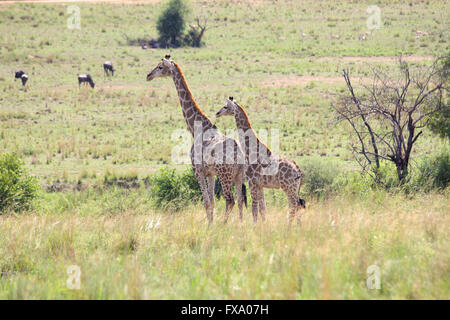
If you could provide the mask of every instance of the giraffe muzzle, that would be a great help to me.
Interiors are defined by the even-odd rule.
[[[153,80],[154,77],[151,75],[151,73],[147,75],[146,80],[149,81]]]

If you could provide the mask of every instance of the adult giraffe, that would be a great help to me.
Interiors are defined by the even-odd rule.
[[[258,208],[263,221],[265,218],[265,204],[263,188],[269,188],[282,189],[288,197],[289,205],[289,222],[291,223],[300,208],[305,208],[305,200],[298,197],[298,192],[302,182],[303,172],[293,160],[286,159],[275,157],[267,146],[260,141],[257,136],[251,125],[248,117],[244,109],[232,99],[234,97],[228,97],[226,105],[217,112],[216,117],[227,116],[234,116],[242,149],[244,150],[246,161],[246,168],[245,172],[246,178],[249,182],[252,200],[252,211],[254,222],[257,222]],[[298,219],[300,224],[300,215]]]
[[[169,58],[171,56],[166,56],[147,76],[147,81],[162,77],[171,77],[177,90],[182,111],[189,131],[194,137],[194,144],[192,145],[190,155],[194,173],[202,191],[203,201],[209,224],[213,221],[214,201],[215,176],[218,177],[223,189],[224,197],[226,201],[225,222],[227,221],[230,212],[235,204],[232,189],[233,183],[235,183],[238,197],[238,204],[240,217],[242,221],[242,212],[245,194],[243,194],[244,172],[244,165],[245,159],[239,144],[233,139],[227,137],[220,133],[216,127],[197,105],[189,88],[180,66]]]

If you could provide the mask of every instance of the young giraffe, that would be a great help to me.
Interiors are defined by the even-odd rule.
[[[289,202],[289,221],[292,222],[298,209],[305,208],[305,201],[297,196],[302,181],[303,173],[294,161],[286,159],[280,159],[273,156],[269,148],[260,141],[257,136],[250,123],[248,116],[242,107],[233,100],[233,97],[229,97],[225,106],[217,112],[216,117],[226,116],[227,115],[235,117],[240,142],[245,154],[246,160],[246,178],[249,182],[252,200],[252,212],[254,222],[257,222],[258,206],[259,204],[259,212],[263,221],[265,218],[265,204],[263,188],[269,188],[282,189],[287,195]],[[297,220],[300,224],[300,215]]]
[[[164,77],[171,77],[175,84],[178,94],[182,110],[188,129],[194,137],[194,143],[191,148],[190,156],[195,176],[200,186],[209,224],[213,221],[215,177],[217,175],[222,186],[224,197],[226,201],[225,222],[227,221],[230,212],[234,205],[234,199],[232,189],[233,183],[235,183],[238,197],[238,207],[241,220],[244,200],[243,188],[245,159],[239,144],[233,139],[227,137],[220,133],[207,116],[200,109],[194,99],[192,94],[189,89],[185,78],[178,64],[170,60],[170,56],[166,56],[147,76],[147,81],[151,81],[155,78]]]

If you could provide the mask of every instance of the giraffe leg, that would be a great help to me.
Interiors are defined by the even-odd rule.
[[[259,196],[259,211],[261,218],[264,223],[265,220],[265,215],[266,209],[264,193],[264,189],[262,187],[258,190]]]
[[[252,211],[253,221],[256,225],[257,222],[258,208],[259,199],[258,201],[258,195],[259,195],[257,186],[253,184],[250,184],[250,189],[252,200]]]
[[[303,214],[302,212],[302,208],[299,203],[299,199],[297,202],[297,209],[298,213],[297,220],[298,225],[301,226],[302,214]]]
[[[289,225],[291,225],[293,220],[294,220],[298,206],[298,197],[293,194],[289,194],[291,195],[288,195],[289,207]]]
[[[215,176],[208,176],[207,179],[208,186],[208,190],[210,202],[211,211],[214,212],[215,202],[214,195],[215,197]]]
[[[204,175],[203,174],[198,168],[194,167],[194,174],[199,184],[200,188],[202,192],[203,203],[206,211],[208,222],[210,225],[213,221],[213,213],[211,209],[210,200]]]
[[[241,222],[243,219],[243,211],[244,197],[245,195],[243,193],[244,191],[242,186],[244,182],[242,178],[240,177],[238,177],[235,181],[236,188],[237,194],[238,203],[239,215]]]
[[[222,184],[224,197],[226,201],[225,219],[224,222],[226,223],[228,221],[229,215],[235,204],[232,189],[232,183],[230,182],[226,183],[227,184],[224,183]]]
[[[293,187],[290,192],[290,197],[293,198],[293,202],[295,203],[295,210],[294,215],[296,216],[298,225],[301,226],[302,208],[305,204],[304,205],[304,200],[299,198],[298,193],[299,195],[299,191],[301,184],[301,179],[297,179],[293,185]],[[302,203],[303,200],[303,205]]]

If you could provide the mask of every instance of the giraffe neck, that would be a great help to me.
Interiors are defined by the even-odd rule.
[[[238,108],[236,115],[235,113],[235,118],[237,129],[242,130],[243,136],[239,133],[239,138],[244,149],[246,156],[248,156],[250,152],[249,147],[250,149],[250,142],[253,138],[257,143],[258,153],[270,155],[271,153],[270,149],[266,145],[260,141],[251,125],[248,117],[244,109],[240,105],[236,104]]]
[[[209,119],[202,111],[198,106],[193,97],[189,89],[185,78],[178,64],[174,63],[175,68],[172,77],[177,90],[184,117],[189,130],[193,136],[194,134],[194,125],[196,121],[200,121],[202,124],[203,131],[213,128],[214,129],[216,128]]]

